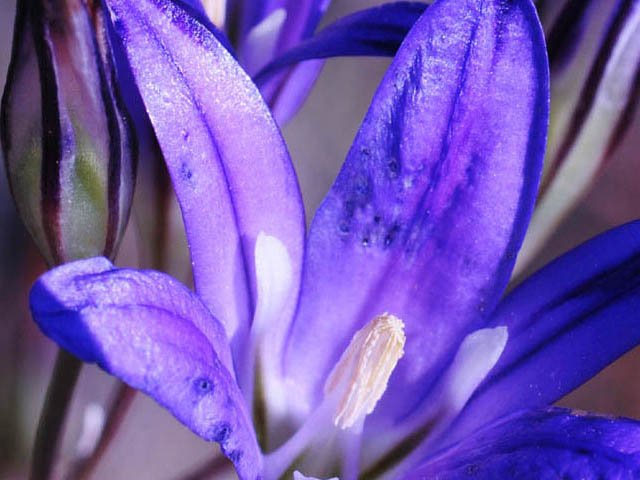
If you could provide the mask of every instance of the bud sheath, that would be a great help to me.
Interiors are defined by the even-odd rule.
[[[121,99],[116,80],[116,73],[103,6],[96,2],[89,8],[80,0],[18,0],[12,57],[0,115],[1,140],[11,191],[21,217],[50,265],[90,256],[101,255],[113,256],[128,219],[135,177],[136,143],[129,116]]]

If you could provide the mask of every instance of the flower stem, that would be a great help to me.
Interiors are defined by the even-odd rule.
[[[71,473],[68,477],[73,480],[83,480],[89,478],[93,472],[112,441],[115,437],[119,428],[135,397],[136,391],[124,383],[120,382],[112,399],[103,430],[102,431],[94,449],[88,456],[78,460]]]
[[[59,446],[65,419],[75,385],[82,367],[82,362],[72,355],[61,348],[57,356],[51,380],[46,395],[37,430],[33,453],[30,480],[46,480],[50,478],[54,462]]]

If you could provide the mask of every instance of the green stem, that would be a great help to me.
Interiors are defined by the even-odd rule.
[[[40,417],[37,430],[33,453],[30,480],[48,480],[51,475],[55,458],[58,451],[66,416],[74,388],[81,370],[82,362],[72,355],[61,348],[57,356],[51,380],[46,394],[45,401]]]
[[[94,449],[89,456],[78,461],[69,478],[73,480],[83,480],[89,478],[114,438],[126,415],[135,397],[136,390],[121,382],[118,386],[110,406],[105,423],[99,439]]]

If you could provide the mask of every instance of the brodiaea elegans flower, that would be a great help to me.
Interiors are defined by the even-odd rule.
[[[109,0],[109,7],[167,162],[181,207],[192,255],[196,294],[162,273],[116,268],[103,257],[62,265],[41,277],[31,292],[31,309],[42,330],[60,345],[149,394],[198,435],[219,443],[242,479],[274,479],[293,469],[320,478],[336,474],[343,478],[539,478],[560,472],[566,478],[633,476],[638,469],[639,426],[631,420],[612,420],[547,407],[638,343],[640,223],[633,223],[607,233],[556,260],[502,299],[532,211],[542,167],[548,116],[548,66],[542,31],[530,0],[439,0],[430,6],[408,35],[379,88],[340,173],[305,236],[303,211],[295,174],[278,131],[257,89],[210,32],[169,0]]]

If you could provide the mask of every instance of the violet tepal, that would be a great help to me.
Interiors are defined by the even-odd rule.
[[[625,140],[633,135],[632,120],[637,110],[640,97],[640,2],[636,0],[580,0],[553,2],[536,2],[545,30],[549,55],[551,92],[550,123],[543,175],[535,210],[513,274],[518,275],[534,259],[561,221],[583,197]],[[270,83],[273,77],[299,63],[314,59],[341,56],[394,56],[406,34],[428,5],[416,2],[394,2],[356,12],[329,25],[311,37],[305,38],[268,64],[253,77],[258,86]]]
[[[197,11],[206,15],[220,31],[226,34],[225,41],[234,52],[238,61],[250,75],[254,75],[264,66],[313,34],[330,4],[330,0],[181,0]],[[305,100],[323,65],[322,60],[315,59],[302,65],[293,66],[282,72],[260,86],[266,101],[270,106],[272,113],[279,123],[284,124],[295,114]]]
[[[618,420],[548,407],[640,342],[640,223],[632,223],[603,234],[551,263],[508,294],[504,293],[532,213],[542,169],[549,114],[549,72],[544,37],[531,0],[437,0],[427,8],[403,42],[376,93],[340,173],[306,233],[300,190],[284,142],[258,89],[212,31],[171,0],[107,0],[107,4],[165,158],[183,214],[193,265],[195,294],[166,273],[117,268],[103,257],[73,262],[46,273],[35,284],[29,297],[33,316],[44,333],[66,349],[148,394],[203,439],[218,442],[242,480],[290,478],[519,478],[635,478],[640,472],[640,424],[632,420]]]

